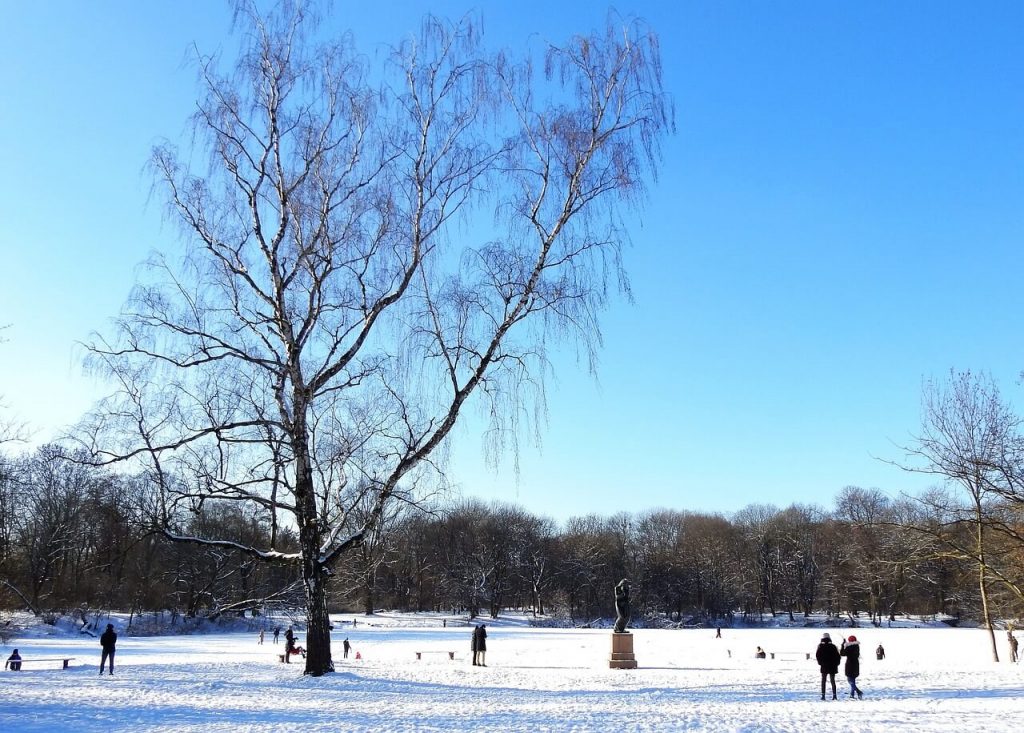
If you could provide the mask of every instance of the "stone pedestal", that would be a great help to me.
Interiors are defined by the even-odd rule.
[[[629,632],[625,632],[619,633],[613,632],[611,654],[609,665],[611,669],[637,669],[637,662],[633,650],[633,635]]]

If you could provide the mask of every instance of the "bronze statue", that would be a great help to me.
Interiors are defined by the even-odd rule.
[[[615,602],[615,606],[617,617],[613,630],[616,633],[624,633],[630,616],[630,585],[628,579],[622,579],[614,588]]]

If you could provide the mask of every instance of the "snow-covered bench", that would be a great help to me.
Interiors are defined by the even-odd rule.
[[[415,654],[417,660],[420,660],[422,654],[429,654],[433,653],[440,654],[447,654],[450,660],[454,660],[455,651],[428,650],[426,651],[416,651]]]
[[[23,665],[30,664],[56,662],[62,662],[62,669],[68,669],[70,661],[77,658],[73,657],[57,657],[53,658],[34,658],[26,659],[24,658],[19,661],[11,661],[11,671],[19,671]],[[13,665],[18,664],[16,670]]]
[[[796,661],[802,658],[808,661],[811,657],[810,653],[799,651],[783,651],[779,652],[771,652],[770,656],[772,660],[777,658],[781,661]]]

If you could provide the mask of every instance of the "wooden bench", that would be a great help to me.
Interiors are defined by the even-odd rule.
[[[809,660],[811,657],[810,653],[806,652],[790,651],[784,651],[780,652],[774,652],[770,653],[771,659],[776,659],[777,654],[780,661],[794,661],[799,660],[802,655],[805,660]]]
[[[418,660],[420,660],[422,654],[430,654],[434,653],[439,654],[447,654],[450,660],[454,660],[455,651],[453,651],[427,650],[429,651],[419,651],[415,652],[416,658]]]
[[[28,664],[56,662],[62,662],[62,669],[68,669],[70,661],[76,659],[75,657],[70,657],[66,658],[62,657],[56,658],[37,658],[23,659],[18,662],[11,662],[11,664],[18,664],[17,670],[12,667],[12,671],[20,671],[21,666]]]

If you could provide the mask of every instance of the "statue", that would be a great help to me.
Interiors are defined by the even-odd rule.
[[[614,588],[615,602],[615,606],[617,617],[613,630],[616,633],[625,633],[630,614],[630,601],[629,597],[630,589],[630,585],[628,579],[622,579]]]

